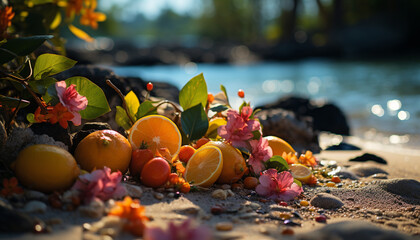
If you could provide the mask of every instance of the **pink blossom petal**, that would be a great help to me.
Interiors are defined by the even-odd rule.
[[[277,175],[277,183],[278,181],[281,185],[280,188],[286,188],[290,187],[294,180],[294,179],[291,173],[287,171],[284,171]]]
[[[73,118],[71,120],[75,126],[77,126],[81,125],[81,116],[79,112],[72,112],[73,116]]]
[[[257,185],[256,189],[255,189],[258,194],[262,196],[267,196],[271,193],[271,189],[262,185],[263,184],[258,184],[260,185]]]

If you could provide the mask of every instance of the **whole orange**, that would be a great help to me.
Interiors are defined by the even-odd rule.
[[[89,172],[96,169],[101,169],[105,166],[109,167],[113,171],[120,170],[123,174],[127,171],[132,155],[132,149],[130,144],[126,138],[119,133],[113,130],[100,130],[92,133],[85,137],[78,145],[75,151],[75,159],[80,164],[81,168]]]
[[[238,150],[229,144],[225,142],[217,141],[211,141],[201,146],[203,147],[210,146],[214,146],[220,149],[222,153],[223,159],[223,168],[221,173],[216,183],[225,184],[231,184],[236,182],[241,179],[247,169],[246,165],[245,160],[239,150]]]
[[[14,167],[16,175],[20,183],[29,188],[42,192],[49,193],[54,191],[65,190],[71,187],[79,174],[80,170],[74,158],[68,151],[56,146],[43,144],[36,144],[38,145],[33,145],[26,148],[20,152],[16,161],[15,162]]]
[[[142,170],[140,179],[142,183],[146,186],[151,187],[157,187],[161,186],[166,183],[168,179],[171,172],[171,169],[168,162],[164,159],[160,157],[156,157],[151,160],[147,162],[144,166]]]

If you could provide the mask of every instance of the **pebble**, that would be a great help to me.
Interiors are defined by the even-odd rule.
[[[231,185],[227,184],[224,184],[220,187],[224,190],[226,190],[231,189]]]
[[[33,190],[26,190],[24,194],[26,199],[29,200],[39,200],[44,201],[48,200],[48,199],[47,195],[41,192]]]
[[[142,188],[139,186],[134,185],[130,184],[124,184],[126,183],[122,184],[125,186],[127,192],[127,196],[128,195],[133,198],[140,198],[142,196],[143,192]]]
[[[45,213],[47,209],[47,205],[43,202],[37,200],[33,200],[29,202],[24,206],[24,210],[25,212],[34,213]]]
[[[172,198],[174,198],[175,194],[172,192],[171,192],[167,194],[167,197]]]
[[[378,173],[371,176],[373,179],[387,179],[388,178],[387,174],[383,173]]]
[[[212,197],[216,199],[225,200],[226,200],[226,199],[228,196],[227,192],[225,190],[221,189],[217,189],[212,192]]]
[[[249,206],[252,210],[256,210],[261,208],[261,205],[257,203],[253,202],[252,201],[249,205]]]
[[[103,216],[105,208],[105,204],[101,200],[97,199],[93,199],[90,204],[86,206],[81,206],[78,208],[81,215],[86,216],[92,218],[99,218]]]
[[[327,193],[319,193],[313,197],[310,201],[310,203],[312,206],[326,209],[333,209],[342,207],[345,204],[339,198]]]
[[[2,197],[0,197],[0,207],[3,207],[8,209],[11,210],[13,209],[13,207],[9,202],[8,200]]]
[[[290,228],[286,228],[282,231],[282,235],[293,235],[294,234],[294,230]]]
[[[336,187],[336,184],[333,182],[329,182],[325,184],[327,185],[325,186],[330,187]]]
[[[235,195],[233,191],[229,189],[227,191],[226,189],[227,197],[233,197]]]
[[[221,231],[229,231],[233,229],[233,224],[230,222],[220,222],[216,224],[216,230]]]
[[[283,220],[287,220],[293,217],[292,216],[290,213],[281,212],[277,211],[273,211],[268,214],[272,217],[277,218]]]
[[[309,202],[305,200],[301,200],[300,202],[300,206],[304,206],[304,207],[309,205]]]
[[[154,197],[158,200],[162,200],[164,197],[164,195],[162,193],[158,192],[156,193],[154,193]]]
[[[225,210],[222,206],[218,205],[214,205],[213,207],[212,205],[211,212],[212,214],[217,215],[221,214],[226,211]]]
[[[327,219],[325,215],[319,215],[321,216],[317,216],[315,219],[316,222],[325,223],[326,223]]]
[[[247,213],[239,215],[239,218],[242,219],[258,218],[259,216],[260,215],[255,212],[250,212],[252,213]]]

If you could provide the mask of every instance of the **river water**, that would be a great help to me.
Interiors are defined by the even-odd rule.
[[[292,94],[315,99],[325,99],[338,105],[347,115],[353,134],[368,140],[378,141],[384,144],[407,146],[411,148],[420,148],[420,61],[407,60],[391,61],[344,61],[322,60],[307,60],[291,62],[266,62],[247,65],[212,64],[202,64],[188,63],[182,66],[174,65],[112,67],[116,74],[122,76],[137,76],[149,81],[163,81],[171,83],[180,88],[191,78],[199,73],[203,73],[207,83],[209,92],[219,92],[221,83],[226,87],[232,106],[240,106],[241,100],[236,96],[237,89],[244,89],[246,96],[246,100],[251,102],[254,106],[274,101],[280,97]]]

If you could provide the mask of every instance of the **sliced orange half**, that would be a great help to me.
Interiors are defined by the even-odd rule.
[[[187,182],[193,182],[193,186],[194,185],[205,187],[209,187],[216,182],[220,175],[222,171],[223,167],[223,160],[222,153],[217,147],[213,146],[199,148],[189,160],[187,164],[184,176]]]
[[[265,136],[267,137],[263,137],[268,140],[269,145],[272,149],[273,153],[273,156],[278,155],[278,156],[282,156],[283,152],[286,152],[286,154],[290,153],[294,154],[296,152],[290,144],[284,140],[278,137],[274,136]]]
[[[166,117],[159,115],[150,115],[140,119],[135,122],[130,131],[128,139],[131,144],[133,150],[138,149],[141,145],[142,142],[145,142],[150,150],[155,153],[158,149],[167,147],[173,157],[179,152],[182,142],[181,134],[178,128],[173,121]]]

